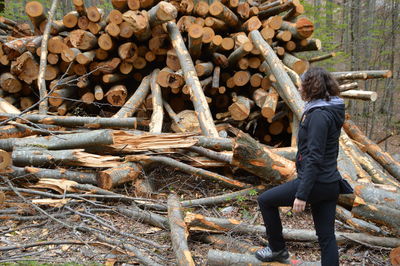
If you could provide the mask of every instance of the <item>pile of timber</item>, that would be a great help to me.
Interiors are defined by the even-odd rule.
[[[334,54],[308,60],[299,58],[300,52],[317,50],[321,49],[321,41],[312,38],[314,27],[312,22],[302,15],[305,9],[297,0],[257,2],[253,1],[199,2],[194,4],[192,0],[166,2],[117,0],[111,1],[115,9],[107,14],[101,9],[94,6],[86,7],[83,0],[72,0],[76,10],[66,13],[62,20],[53,20],[40,3],[35,1],[27,2],[25,10],[34,27],[16,35],[17,29],[26,27],[27,23],[18,23],[2,17],[0,27],[13,29],[12,34],[8,31],[1,32],[0,62],[3,66],[0,78],[0,96],[21,110],[35,110],[40,96],[43,100],[40,106],[40,114],[52,113],[57,115],[84,114],[120,117],[134,116],[146,120],[157,120],[156,131],[160,130],[162,119],[179,124],[165,129],[177,132],[199,130],[209,136],[218,137],[212,125],[213,120],[228,122],[248,132],[263,143],[270,145],[288,146],[292,131],[293,111],[284,103],[279,86],[279,74],[266,63],[271,57],[268,52],[258,47],[258,42],[267,42],[284,65],[285,70],[295,85],[299,85],[299,75],[308,69],[310,63],[330,57]],[[372,71],[368,72],[334,72],[335,77],[342,82],[342,97],[376,101],[376,93],[358,90],[354,79],[390,77],[391,71]],[[43,34],[50,19],[48,35]],[[203,119],[198,120],[192,109]],[[153,109],[157,115],[151,117]],[[168,115],[163,114],[164,108]]]
[[[57,182],[69,181],[68,189],[113,194],[112,188],[132,182],[138,195],[151,195],[152,187],[144,174],[160,163],[240,191],[234,193],[248,193],[250,189],[262,190],[255,184],[221,174],[220,168],[242,169],[258,177],[261,183],[275,185],[295,178],[296,126],[304,105],[297,90],[300,83],[299,75],[305,72],[311,63],[335,56],[331,54],[307,60],[299,58],[300,53],[321,49],[321,41],[312,38],[314,27],[312,22],[303,16],[304,8],[297,0],[251,1],[194,2],[190,0],[168,1],[111,0],[114,9],[108,14],[96,7],[85,7],[83,0],[73,0],[76,9],[59,21],[51,19],[58,1],[54,1],[48,18],[42,5],[35,1],[28,2],[25,9],[34,28],[22,31],[23,25],[6,19],[1,20],[7,27],[1,38],[0,62],[3,66],[0,78],[0,169],[16,182],[37,182],[38,187],[53,188]],[[364,234],[339,237],[378,246],[393,247],[400,244],[388,236],[400,236],[400,164],[365,136],[349,119],[340,140],[339,171],[355,187],[355,195],[340,198],[337,213],[338,219]],[[212,222],[195,214],[182,220],[178,208],[196,205],[221,204],[231,196],[223,196],[184,203],[171,196],[166,209],[159,205],[145,207],[168,211],[169,220],[153,221],[149,218],[146,222],[171,230],[173,245],[180,265],[193,265],[187,248],[185,228],[175,228],[185,225],[190,230],[211,230]],[[354,79],[391,78],[391,71],[332,72],[340,83],[341,95],[350,99],[376,100],[376,93],[357,90],[358,86]],[[222,222],[214,228],[247,232]],[[300,233],[291,240],[315,240],[315,236]],[[210,260],[226,258],[210,251]],[[214,265],[224,265],[218,260]]]

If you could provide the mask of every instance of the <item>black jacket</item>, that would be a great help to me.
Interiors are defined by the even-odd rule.
[[[339,138],[345,115],[345,108],[343,104],[332,105],[312,108],[305,113],[302,118],[299,126],[298,139],[298,150],[296,158],[296,168],[298,173],[298,177],[301,181],[296,194],[296,198],[306,201],[315,182],[324,183],[329,183],[337,181],[341,179],[340,174],[337,169],[337,159],[339,148]]]

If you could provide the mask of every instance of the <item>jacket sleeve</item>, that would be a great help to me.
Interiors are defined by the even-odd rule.
[[[318,173],[318,168],[323,161],[325,153],[326,147],[327,138],[329,129],[329,119],[326,115],[322,110],[316,110],[309,114],[309,122],[307,128],[307,148],[309,152],[305,159],[304,163],[304,168],[297,191],[296,196],[299,200],[307,201],[308,197],[317,177]]]

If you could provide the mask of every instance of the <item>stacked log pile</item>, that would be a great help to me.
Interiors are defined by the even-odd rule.
[[[301,53],[321,49],[321,41],[312,38],[314,24],[303,15],[304,9],[298,0],[234,1],[194,2],[190,0],[166,1],[112,0],[114,9],[108,14],[96,6],[86,7],[83,0],[73,0],[75,10],[65,15],[61,21],[52,20],[52,11],[48,17],[40,2],[32,1],[25,6],[33,28],[4,18],[0,18],[0,62],[3,66],[0,78],[0,134],[0,169],[17,183],[36,182],[37,187],[52,188],[62,186],[69,192],[84,191],[116,197],[132,202],[131,198],[112,192],[113,188],[132,182],[138,195],[152,195],[152,186],[143,174],[156,165],[166,165],[234,189],[245,194],[250,190],[263,190],[252,183],[226,176],[218,170],[232,167],[244,170],[259,177],[260,182],[275,185],[295,178],[296,129],[304,104],[297,91],[301,81],[299,76],[306,71],[311,63],[331,57],[335,54],[301,60]],[[340,140],[339,171],[355,188],[355,196],[340,198],[337,217],[360,233],[338,234],[340,241],[350,239],[370,245],[393,247],[400,245],[398,240],[387,235],[400,235],[400,164],[365,136],[349,119]],[[243,231],[237,227],[230,227],[226,221],[216,221],[193,214],[182,217],[180,208],[225,202],[231,195],[182,202],[175,196],[169,196],[167,204],[144,204],[146,208],[168,211],[168,218],[140,209],[124,210],[127,214],[164,229],[171,229],[173,247],[179,265],[194,265],[187,243],[187,234],[192,231],[214,231],[235,230],[240,233],[259,232],[263,229]],[[376,101],[377,93],[358,90],[357,79],[391,78],[391,71],[332,72],[340,83],[341,95],[346,98]],[[220,255],[210,251],[210,261],[215,265],[228,265],[237,259],[233,254]],[[301,232],[287,239],[305,241],[314,240],[314,236]],[[8,181],[9,187],[0,188],[5,191],[36,193],[31,189],[16,188]],[[143,263],[148,263],[136,250],[136,254]],[[166,156],[172,153],[184,156]]]

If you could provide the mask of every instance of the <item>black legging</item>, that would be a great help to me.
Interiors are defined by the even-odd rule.
[[[321,250],[321,263],[323,266],[332,265],[339,265],[338,250],[334,233],[334,225],[336,205],[339,193],[339,182],[331,183],[315,183],[307,202],[311,204],[312,214],[315,228]],[[282,235],[282,227],[278,207],[281,206],[292,206],[295,199],[295,196],[300,180],[296,179],[268,190],[263,193],[259,196],[258,201],[265,225],[268,240],[270,246],[273,251],[278,251],[285,248],[285,242]]]

